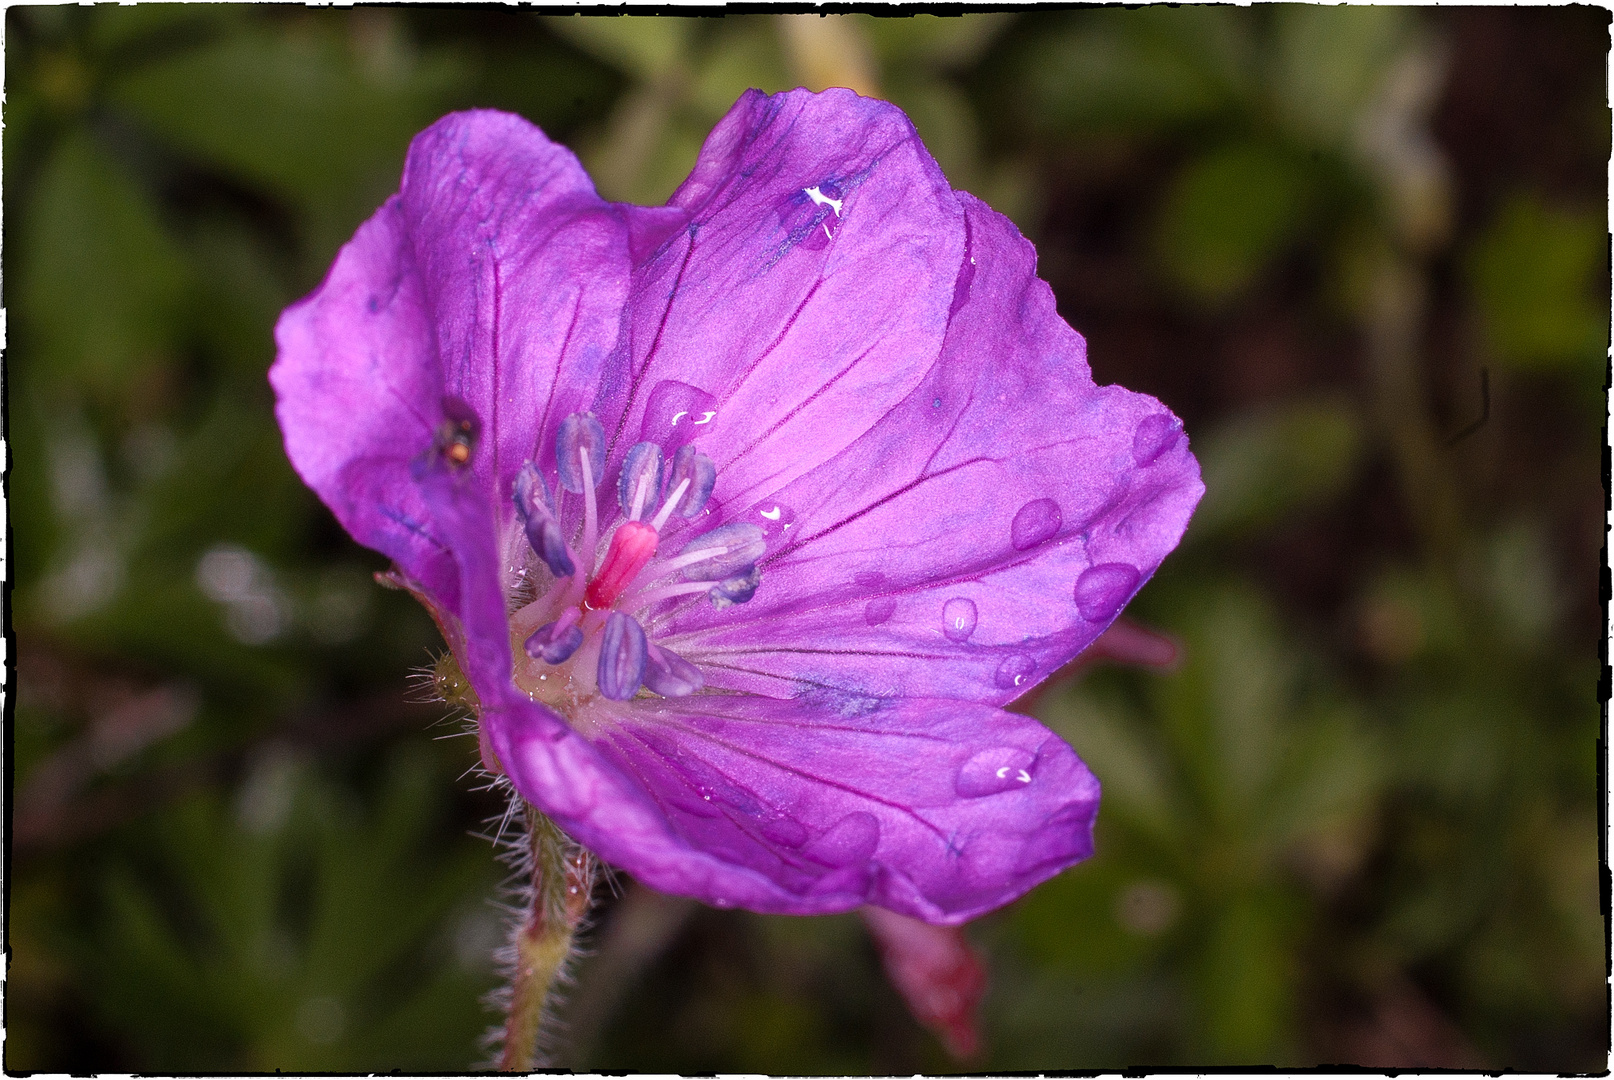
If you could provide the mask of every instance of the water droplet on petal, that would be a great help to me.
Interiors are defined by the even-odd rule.
[[[1087,621],[1100,622],[1109,619],[1124,605],[1138,585],[1141,575],[1135,567],[1124,563],[1107,563],[1090,567],[1078,577],[1074,590],[1074,598],[1080,615]]]
[[[878,597],[867,602],[864,609],[864,618],[867,625],[872,626],[880,625],[890,619],[896,609],[896,602],[894,598],[888,597]]]
[[[872,814],[860,811],[848,814],[813,842],[803,853],[809,858],[826,866],[839,867],[864,862],[873,855],[878,845],[880,834],[879,822]]]
[[[1011,541],[1014,548],[1020,551],[1027,550],[1056,535],[1062,523],[1062,516],[1058,505],[1052,498],[1041,498],[1026,502],[1014,516],[1011,526]]]
[[[962,597],[954,597],[945,603],[943,609],[943,631],[946,637],[955,642],[964,642],[974,633],[978,619],[978,608],[972,600]]]
[[[639,436],[640,440],[659,443],[667,454],[673,453],[710,428],[696,425],[695,421],[706,417],[708,424],[715,415],[717,407],[716,399],[704,390],[676,380],[661,380],[652,390],[648,398]]]
[[[1036,662],[1031,656],[1023,653],[1015,653],[1005,658],[1000,664],[995,674],[994,681],[997,687],[1007,690],[1028,686],[1032,676],[1036,670]]]
[[[1181,436],[1182,422],[1168,413],[1154,413],[1141,421],[1135,431],[1132,449],[1134,460],[1139,467],[1149,465],[1174,445]]]
[[[807,841],[809,833],[801,824],[790,818],[783,816],[762,821],[758,828],[763,837],[772,842],[788,848],[799,848]]]
[[[1028,786],[1034,777],[1035,755],[1031,752],[1017,747],[995,747],[976,753],[961,766],[954,780],[954,791],[963,798],[983,797]]]
[[[792,508],[771,499],[757,504],[746,514],[737,520],[755,525],[762,530],[764,538],[770,540],[787,535],[795,524],[797,515]]]

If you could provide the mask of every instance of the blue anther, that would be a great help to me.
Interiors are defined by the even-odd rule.
[[[754,524],[739,522],[722,526],[694,539],[682,549],[684,555],[711,550],[711,557],[683,567],[683,575],[686,580],[693,581],[723,579],[744,571],[756,563],[765,551],[765,541],[761,529]]]
[[[597,487],[603,478],[605,437],[602,426],[592,413],[574,413],[565,418],[558,429],[556,442],[557,468],[560,486],[574,494],[581,494],[585,488],[579,450],[587,449],[593,483]]]
[[[526,535],[532,547],[556,577],[570,576],[576,569],[554,514],[547,485],[533,462],[524,463],[514,482],[513,495],[517,510],[523,521]]]
[[[703,688],[704,680],[699,670],[686,660],[667,650],[651,645],[647,649],[647,660],[643,676],[644,684],[652,692],[665,697],[682,697],[693,693]]]
[[[683,480],[689,480],[689,486],[681,497],[677,512],[687,519],[695,517],[705,506],[715,485],[716,469],[712,459],[696,450],[693,445],[686,445],[678,450],[674,456],[665,485],[669,499]]]
[[[612,700],[624,701],[633,698],[643,681],[647,658],[647,642],[643,630],[635,619],[620,612],[613,612],[608,618],[603,631],[601,650],[597,671],[597,680],[601,693]]]
[[[659,445],[651,442],[640,442],[630,448],[623,462],[618,487],[619,501],[624,517],[635,520],[634,503],[642,486],[643,500],[639,507],[639,517],[653,514],[660,502],[663,461],[663,454]]]
[[[743,572],[719,581],[708,593],[714,607],[720,610],[733,605],[746,603],[753,597],[761,581],[760,569],[753,565]]]
[[[550,664],[560,664],[571,658],[583,643],[584,634],[576,619],[563,619],[543,625],[525,640],[525,650],[530,657],[541,659]]]

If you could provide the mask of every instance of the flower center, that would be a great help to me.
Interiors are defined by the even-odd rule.
[[[523,464],[512,491],[525,539],[511,565],[533,596],[509,617],[516,683],[530,696],[568,715],[596,695],[625,701],[645,690],[665,696],[684,696],[702,689],[705,679],[692,663],[648,639],[644,624],[656,607],[704,593],[718,609],[750,600],[761,581],[756,564],[765,548],[762,530],[750,524],[727,524],[687,540],[677,554],[658,557],[663,534],[677,530],[704,510],[717,477],[713,461],[690,445],[680,448],[668,463],[660,445],[643,441],[629,449],[616,482],[617,505],[603,521],[610,528],[600,557],[602,514],[597,498],[605,452],[605,433],[592,414],[574,414],[563,421],[557,435],[554,499],[547,479],[532,460]]]

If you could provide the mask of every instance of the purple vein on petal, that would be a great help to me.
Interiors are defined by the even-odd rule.
[[[711,807],[749,838],[784,863],[799,871],[808,872],[819,869],[803,857],[780,848],[761,834],[752,820],[719,803]],[[631,738],[666,764],[668,771],[693,794],[700,795],[699,788],[678,761],[639,733],[624,725],[614,725],[605,738],[620,746],[620,737]],[[672,812],[677,810],[661,797],[658,784],[645,774],[627,753],[623,752],[621,757],[662,809],[669,823],[694,844],[694,839],[677,826],[679,814]],[[779,814],[784,813],[753,790],[725,775],[724,780],[753,799],[756,804]]]
[[[647,352],[643,363],[633,370],[628,393],[617,423],[607,447],[606,458],[610,456],[627,422],[636,400],[638,391],[658,352],[670,314],[693,254],[696,238],[697,226],[692,222],[686,229],[689,242],[670,290],[658,324],[656,334]]]
[[[775,337],[744,369],[734,381],[729,392],[719,401],[719,408],[727,404],[733,396],[780,345],[793,328],[824,282],[823,276],[818,276],[796,308],[792,311]]]
[[[969,407],[974,402],[975,390],[973,385],[964,403],[957,411],[945,434],[937,443],[920,471],[921,478],[930,478],[930,470],[936,458],[950,443],[959,425],[968,413]]]
[[[451,549],[442,541],[427,531],[424,526],[391,507],[381,503],[377,509],[383,516],[424,539],[443,552],[452,554]]]
[[[722,718],[733,724],[753,725],[782,728],[803,728],[813,731],[829,731],[860,735],[868,735],[868,728],[817,721],[809,723],[758,716],[733,717],[723,714]],[[913,739],[950,746],[957,744],[955,739],[916,731],[882,730],[878,733],[883,737]],[[702,695],[706,697],[730,698],[744,695]],[[823,686],[824,690],[839,691],[837,687]]]
[[[878,346],[877,342],[872,344],[806,398],[799,403],[727,462],[725,467],[730,467],[768,440],[802,411],[811,405],[851,371]],[[738,494],[743,502],[745,494],[766,481],[759,481],[746,491]]]
[[[965,460],[933,474],[920,476],[914,480],[895,489],[846,516],[839,519],[818,532],[800,539],[766,557],[759,565],[766,566],[850,524],[895,499],[932,479],[938,478],[963,468],[986,461],[1001,462],[997,459],[985,456],[980,456]]]
[[[565,364],[567,352],[580,315],[585,287],[580,284],[576,292],[572,314],[558,354],[556,362],[552,369],[550,390],[546,396],[542,415],[537,430],[541,439],[548,426],[548,419],[554,403],[554,396],[560,373]]]
[[[487,243],[493,281],[492,298],[492,319],[490,349],[491,353],[491,415],[489,431],[491,446],[491,479],[497,497],[497,490],[500,485],[499,458],[500,429],[499,414],[499,402],[503,395],[500,377],[500,335],[502,304],[502,281],[501,264],[496,243],[490,236]]]
[[[797,766],[777,761],[693,727],[678,719],[670,718],[666,722],[685,731],[692,737],[704,740],[740,756],[772,766],[806,780],[837,789],[851,795],[890,809],[913,819],[946,843],[947,833],[914,810],[867,792],[855,788],[840,781],[817,775]]]
[[[870,657],[896,657],[925,660],[952,661],[956,657],[945,654],[931,654],[899,650],[852,649],[826,649],[765,644],[756,646],[717,647],[708,649],[701,649],[695,654],[703,657],[720,655],[729,656],[788,653],[792,654]]]
[[[844,692],[846,688],[796,675],[785,676],[775,673],[732,664],[703,660],[700,666],[704,668],[710,668],[740,673],[773,680],[791,686],[807,686],[830,691]]]

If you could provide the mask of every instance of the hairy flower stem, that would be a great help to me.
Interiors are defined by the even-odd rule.
[[[513,935],[508,1009],[503,1035],[499,1070],[524,1073],[542,1064],[538,1043],[552,993],[573,952],[577,931],[590,906],[596,871],[594,856],[573,842],[535,807],[523,801],[528,833],[528,860],[531,882],[528,910]]]

